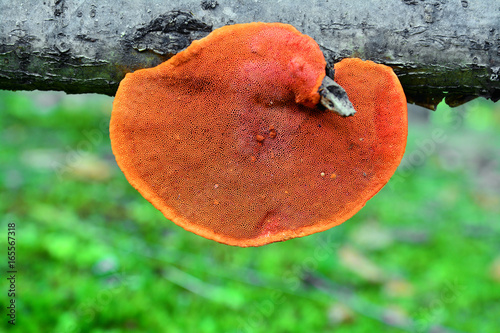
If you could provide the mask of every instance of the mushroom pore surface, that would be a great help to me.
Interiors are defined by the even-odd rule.
[[[119,166],[130,183],[166,217],[187,230],[222,243],[240,246],[257,246],[323,231],[341,223],[353,216],[392,176],[404,153],[407,131],[406,99],[396,76],[389,67],[357,59],[345,59],[335,65],[335,81],[345,89],[357,112],[350,118],[314,108],[319,100],[318,89],[325,75],[325,61],[317,43],[291,26],[279,23],[250,23],[228,26],[215,30],[207,37],[194,42],[186,49],[159,66],[127,74],[117,92],[113,107],[110,129],[112,148]]]

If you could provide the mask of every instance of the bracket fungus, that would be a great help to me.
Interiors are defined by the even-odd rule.
[[[130,183],[167,218],[185,229],[207,238],[226,244],[240,246],[258,246],[323,231],[346,221],[364,206],[366,202],[384,186],[397,168],[405,149],[407,133],[406,99],[397,77],[389,67],[357,59],[345,59],[335,65],[335,81],[344,88],[356,111],[355,116],[345,117],[316,106],[321,100],[319,89],[325,76],[325,58],[316,42],[289,25],[278,23],[249,23],[222,27],[201,40],[194,41],[189,47],[155,68],[143,69],[127,75],[120,85],[114,101],[110,127],[112,148],[119,166]]]

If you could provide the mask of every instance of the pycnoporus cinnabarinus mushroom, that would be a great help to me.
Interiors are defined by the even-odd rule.
[[[397,168],[405,150],[407,131],[407,112],[406,99],[397,77],[389,67],[357,59],[345,59],[335,65],[335,81],[344,88],[356,111],[352,117],[344,117],[317,107],[320,97],[318,90],[325,75],[325,58],[316,42],[289,25],[278,23],[249,23],[222,27],[201,40],[194,41],[188,48],[156,67],[137,71],[126,75],[117,92],[113,108],[110,129],[112,148],[119,166],[130,183],[167,218],[189,231],[225,244],[240,246],[257,246],[323,231],[346,221],[364,206],[366,202],[384,186]]]

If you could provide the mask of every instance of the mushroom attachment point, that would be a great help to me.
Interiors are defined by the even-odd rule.
[[[325,75],[325,58],[316,42],[289,25],[278,23],[248,23],[222,27],[201,40],[194,41],[188,48],[155,68],[144,69],[128,74],[120,84],[113,105],[110,127],[111,145],[118,164],[128,181],[168,219],[187,230],[216,241],[234,246],[258,246],[323,231],[342,223],[354,215],[386,184],[400,162],[406,145],[407,127],[406,99],[397,77],[390,67],[356,59],[345,59],[335,65],[334,81],[344,90],[357,113],[347,118],[320,108],[320,87]],[[343,105],[333,102],[333,110],[349,109]]]
[[[319,91],[321,97],[320,101],[323,106],[328,110],[336,113],[342,116],[351,116],[355,114],[355,110],[345,90],[329,76],[325,76],[321,85]]]

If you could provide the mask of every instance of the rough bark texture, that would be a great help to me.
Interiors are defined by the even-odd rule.
[[[139,68],[155,66],[186,47],[195,39],[203,38],[213,29],[229,24],[257,21],[289,23],[315,39],[321,47],[329,65],[345,57],[359,57],[392,66],[401,80],[409,101],[432,108],[445,96],[449,105],[456,105],[481,95],[496,101],[500,98],[500,2],[496,0],[469,1],[463,0],[343,0],[303,1],[299,0],[275,1],[184,0],[178,1],[150,0],[99,0],[24,0],[20,1],[0,0],[0,88],[13,90],[24,89],[61,90],[71,93],[100,93],[113,95],[125,73]]]

